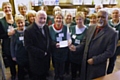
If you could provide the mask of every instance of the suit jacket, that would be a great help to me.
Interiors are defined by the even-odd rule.
[[[81,71],[82,72],[81,77],[82,80],[90,80],[94,78],[101,77],[99,76],[104,76],[106,72],[106,67],[107,59],[113,56],[115,52],[118,39],[118,32],[117,32],[107,25],[93,38],[93,37],[96,27],[97,26],[90,26],[87,31],[86,36],[83,41],[78,47],[77,45],[77,49],[79,49],[79,51],[85,50],[84,51],[82,66]],[[93,58],[93,65],[89,65],[87,62],[88,58],[89,59],[92,58]]]
[[[39,29],[35,22],[32,24],[25,30],[24,35],[24,41],[26,49],[28,52],[29,59],[30,65],[30,69],[33,74],[41,75],[46,73],[47,72],[48,72],[50,64],[50,45],[51,41],[50,43],[50,38],[48,26],[45,25],[43,28],[45,33],[45,37]],[[48,55],[45,55],[45,51],[47,54]]]

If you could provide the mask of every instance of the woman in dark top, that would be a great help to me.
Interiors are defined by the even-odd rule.
[[[8,2],[3,2],[2,7],[3,12],[4,10],[5,15],[6,16],[1,19],[0,20],[0,39],[2,39],[2,52],[4,60],[6,67],[10,66],[8,67],[10,67],[11,77],[12,80],[15,80],[16,75],[15,62],[12,60],[10,50],[10,36],[14,34],[15,32],[14,31],[14,27],[15,29],[16,25],[13,18],[12,13],[12,7],[10,3]]]
[[[71,29],[69,30],[71,34],[72,42],[72,44],[76,46],[80,44],[83,39],[84,36],[86,32],[87,28],[84,24],[84,18],[85,20],[84,14],[81,13],[83,12],[77,12],[75,17],[76,25],[75,25],[69,28]],[[79,72],[79,77],[81,73],[80,74],[81,70],[80,72],[81,68],[82,60],[83,56],[83,52],[75,52],[71,51],[70,54],[71,67],[71,71],[72,79],[70,80],[76,80],[77,76],[77,72]]]
[[[52,39],[52,56],[54,64],[55,71],[55,75],[54,80],[61,79],[59,80],[64,80],[64,67],[65,69],[64,65],[65,67],[65,61],[67,60],[68,54],[67,56],[68,50],[68,45],[67,45],[63,47],[62,48],[60,44],[62,41],[66,41],[66,45],[68,42],[70,45],[71,40],[70,35],[67,31],[67,26],[63,25],[63,17],[61,12],[56,12],[55,17],[54,15],[54,19],[55,23],[50,26],[49,25],[50,35]]]
[[[15,33],[12,37],[11,35],[11,51],[12,59],[17,62],[18,66],[18,80],[25,80],[25,78],[24,78],[26,70],[29,71],[28,59],[28,55],[26,49],[25,51],[24,42],[24,36],[25,24],[25,20],[23,16],[21,15],[16,15],[15,17],[15,21],[17,25],[17,30],[16,28]]]

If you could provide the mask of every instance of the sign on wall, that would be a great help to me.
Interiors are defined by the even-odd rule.
[[[59,5],[59,0],[31,0],[32,6],[41,6],[42,4],[46,5],[50,5],[48,6],[53,5]]]

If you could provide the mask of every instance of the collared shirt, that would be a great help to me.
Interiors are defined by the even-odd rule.
[[[94,37],[105,27],[101,27],[97,26],[95,32],[94,33]]]

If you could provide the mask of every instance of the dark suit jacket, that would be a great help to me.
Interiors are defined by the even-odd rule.
[[[45,36],[44,38],[44,36],[40,30],[39,29],[35,22],[32,24],[25,30],[24,35],[25,46],[28,52],[29,59],[30,63],[30,70],[31,70],[33,74],[41,75],[46,73],[47,72],[48,72],[50,64],[50,45],[51,41],[50,43],[50,38],[48,26],[45,25],[43,28],[44,28]],[[47,52],[47,55],[45,55],[45,52]]]
[[[83,41],[77,48],[77,49],[82,50],[84,50],[84,54],[83,59],[81,73],[82,71],[81,80],[91,80],[91,78],[95,78],[97,77],[104,76],[106,72],[106,67],[107,59],[113,56],[116,49],[116,47],[118,39],[118,32],[117,32],[107,25],[93,38],[93,37],[96,27],[97,26],[91,26],[89,27],[87,32],[86,35],[86,36]],[[93,65],[89,65],[87,62],[88,59],[91,59],[89,58],[93,58],[93,63],[94,61]]]

